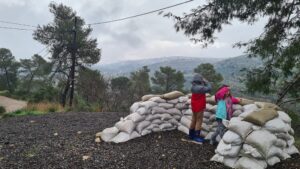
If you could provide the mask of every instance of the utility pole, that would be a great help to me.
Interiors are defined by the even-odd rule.
[[[75,70],[76,58],[77,46],[76,42],[77,36],[77,17],[75,16],[74,26],[73,33],[73,40],[71,56],[71,63],[72,61],[71,70],[71,88],[70,95],[69,106],[72,107],[73,100],[74,94],[75,75]]]

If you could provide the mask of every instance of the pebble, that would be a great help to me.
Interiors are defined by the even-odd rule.
[[[96,137],[100,137],[101,136],[101,132],[97,132],[99,133],[96,133]]]
[[[95,140],[96,143],[100,143],[101,141],[99,137],[98,136]]]
[[[90,156],[84,156],[82,157],[83,161],[90,159]]]
[[[77,134],[82,134],[82,131],[78,131]]]
[[[37,121],[31,120],[30,123],[35,123]]]
[[[58,133],[54,133],[54,136],[58,136]]]

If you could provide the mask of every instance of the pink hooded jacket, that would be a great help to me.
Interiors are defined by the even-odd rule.
[[[225,87],[222,87],[216,92],[215,97],[215,101],[218,102],[220,100],[225,100],[225,97],[226,93],[230,91],[230,90],[227,86],[223,86]],[[231,118],[233,113],[232,104],[235,104],[239,103],[239,99],[236,98],[232,96],[230,96],[231,101],[232,102],[226,103],[228,119],[230,119]]]

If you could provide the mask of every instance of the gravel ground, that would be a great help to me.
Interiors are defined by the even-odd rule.
[[[10,118],[0,120],[0,168],[28,168],[32,169],[39,168],[107,168],[105,169],[115,168],[178,168],[227,169],[224,165],[214,162],[208,161],[214,154],[214,147],[208,144],[200,145],[179,141],[185,135],[178,131],[155,133],[120,144],[107,143],[103,142],[99,143],[95,143],[95,134],[105,128],[113,126],[124,113],[54,113],[41,116],[33,116]],[[294,156],[293,158],[269,168],[282,169],[293,169],[300,168],[300,156]]]

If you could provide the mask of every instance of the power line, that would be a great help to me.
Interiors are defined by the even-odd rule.
[[[154,10],[147,12],[135,15],[122,18],[113,20],[99,22],[87,24],[90,25],[97,25],[109,23],[114,22],[125,20],[141,16],[146,15],[157,12],[167,9],[175,7],[181,5],[188,3],[193,1],[194,0],[190,0],[180,3],[169,6],[155,10]]]
[[[31,29],[23,28],[12,27],[0,26],[0,29],[4,29],[17,30],[30,31],[35,31],[35,29]]]
[[[30,27],[37,28],[37,26],[35,26],[27,24],[20,23],[7,21],[4,20],[0,20],[0,23],[3,23],[16,25]]]

